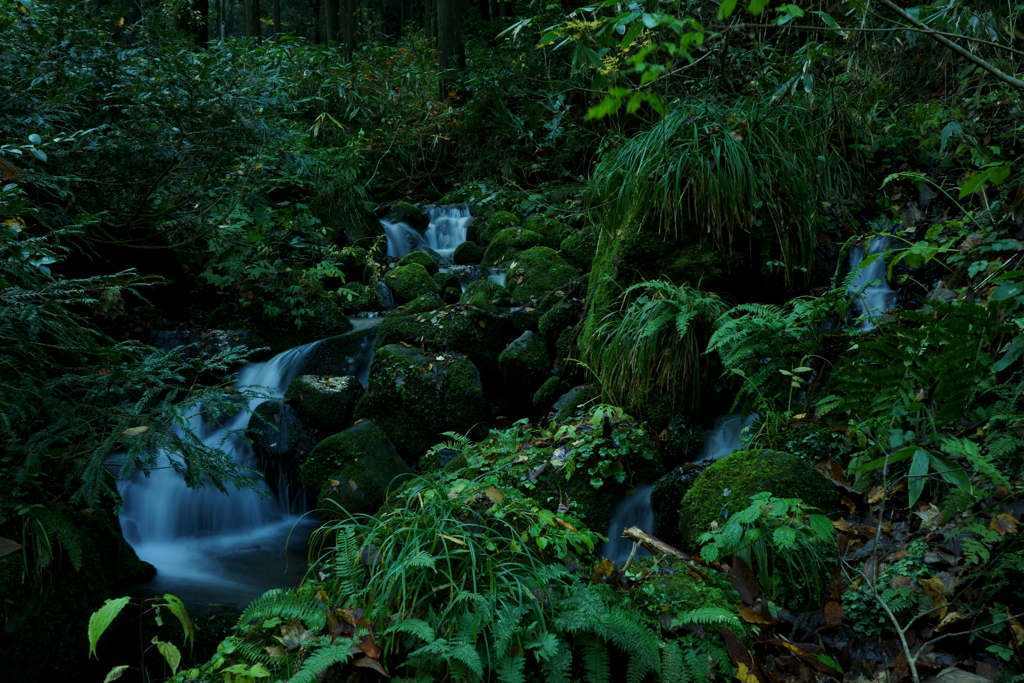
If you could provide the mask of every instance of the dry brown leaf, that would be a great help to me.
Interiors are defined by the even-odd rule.
[[[738,670],[733,676],[742,683],[759,683],[757,677],[749,671],[745,663],[741,662],[738,665]]]
[[[845,612],[840,602],[833,600],[826,603],[823,612],[825,618],[827,622],[834,623],[842,621],[845,615]]]
[[[504,501],[505,495],[499,490],[493,486],[485,489],[483,493],[495,504],[500,504]]]
[[[941,510],[933,504],[929,504],[926,508],[922,506],[915,514],[921,519],[921,529],[928,531],[937,529],[941,522],[942,514]]]
[[[875,504],[881,501],[885,495],[885,489],[880,486],[875,486],[868,492],[867,499],[868,504]]]
[[[614,562],[613,562],[606,558],[602,558],[600,563],[595,566],[592,578],[592,582],[597,583],[602,575],[606,578],[610,577],[614,571],[615,567]]]
[[[137,436],[149,430],[148,426],[139,426],[126,429],[122,432],[123,435],[132,437]]]
[[[376,643],[372,633],[368,633],[361,638],[357,646],[369,657],[377,659],[381,656],[382,652],[380,648]]]
[[[23,548],[24,546],[8,538],[0,537],[0,557],[13,553]]]
[[[937,627],[940,631],[953,624],[960,621],[964,618],[964,615],[957,611],[953,611],[946,614],[940,621]]]
[[[1003,513],[991,520],[989,526],[992,530],[997,531],[1002,537],[1008,533],[1016,533],[1016,527],[1020,524],[1011,514]]]
[[[576,531],[575,527],[571,524],[556,516],[554,519],[555,522],[566,530],[575,532]]]
[[[346,488],[353,492],[357,490],[358,489],[358,485],[357,484],[354,480],[350,479],[346,484]]]
[[[1011,633],[1014,640],[1014,646],[1018,648],[1024,640],[1024,626],[1022,626],[1018,619],[1011,619],[1009,622],[1011,629]],[[1007,609],[1006,615],[1008,617],[1012,616]]]
[[[340,485],[340,481],[335,479],[331,479],[330,481],[329,479],[329,483],[332,488],[336,488]]]
[[[776,622],[767,619],[757,611],[744,605],[737,605],[736,607],[741,618],[748,623],[770,625]]]
[[[378,660],[367,656],[357,659],[351,663],[355,666],[373,669],[385,677],[390,678],[390,676],[384,668],[380,664]]]
[[[833,526],[838,530],[843,531],[850,531],[853,527],[850,523],[843,519],[840,519],[832,521]]]

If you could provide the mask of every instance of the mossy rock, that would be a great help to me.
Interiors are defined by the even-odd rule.
[[[654,535],[661,540],[677,548],[683,546],[683,540],[680,535],[678,523],[680,504],[683,497],[699,477],[704,468],[700,466],[686,465],[674,468],[655,481],[651,494],[651,505],[656,521]]]
[[[360,247],[346,247],[334,256],[336,267],[344,273],[346,283],[369,283],[376,270],[376,266],[367,250]]]
[[[672,417],[662,431],[660,441],[663,457],[670,466],[680,465],[692,462],[699,458],[704,445],[705,435],[704,430],[698,425],[694,425],[690,419],[677,415]]]
[[[559,422],[565,422],[596,404],[600,396],[600,392],[592,385],[583,385],[572,388],[557,399],[551,408],[556,412],[555,419]]]
[[[433,275],[433,279],[442,291],[448,288],[456,288],[461,290],[461,285],[458,276],[453,273],[445,271],[446,272],[439,272]]]
[[[579,274],[575,269],[563,261],[554,250],[547,247],[538,246],[519,253],[506,272],[506,280],[516,301],[525,304],[532,299],[539,300],[546,295],[570,284]]]
[[[323,339],[305,354],[297,369],[297,374],[344,376],[355,374],[372,347],[375,338],[377,326],[368,326],[343,334]]]
[[[574,357],[574,346],[576,338],[576,328],[571,327],[563,330],[559,335],[555,343],[555,354],[556,358],[565,360]]]
[[[505,340],[511,336],[507,321],[489,311],[471,306],[457,305],[418,315],[388,315],[378,330],[376,345],[378,349],[390,344],[405,343],[424,347],[432,351],[451,351],[467,356],[486,377],[497,374],[497,357],[505,345]]]
[[[489,266],[502,264],[515,258],[518,253],[543,244],[543,239],[541,235],[533,231],[516,228],[507,228],[498,233],[490,243],[483,255],[482,263]]]
[[[285,397],[305,425],[320,432],[324,436],[339,432],[351,425],[354,407],[362,388],[355,376],[299,375],[289,384]]]
[[[507,228],[519,225],[521,221],[513,214],[506,211],[498,211],[489,215],[483,222],[475,221],[471,227],[473,232],[472,240],[483,246],[487,246],[499,232]]]
[[[343,510],[350,514],[374,514],[383,503],[389,487],[400,484],[403,479],[412,476],[412,472],[402,460],[383,430],[371,420],[364,420],[322,441],[316,446],[301,470],[301,481],[307,492],[315,492],[318,502],[318,510],[322,519],[336,519],[345,517]]]
[[[535,393],[533,397],[533,405],[535,410],[545,412],[552,406],[554,402],[565,391],[565,385],[559,376],[551,376],[545,381]]]
[[[372,419],[385,431],[403,458],[416,460],[431,447],[447,439],[442,433],[449,431],[465,434],[483,425],[489,417],[478,370],[468,359],[449,356],[425,355],[415,348],[407,348],[399,344],[391,344],[378,349],[370,371],[368,387],[356,406],[356,417]]]
[[[561,241],[559,248],[559,254],[566,262],[585,273],[591,269],[597,246],[597,238],[593,229],[586,229],[572,232]]]
[[[559,303],[543,314],[538,323],[538,330],[548,343],[553,345],[562,331],[576,325],[581,317],[572,303]]]
[[[508,313],[508,317],[511,322],[514,329],[519,333],[527,331],[535,332],[539,332],[539,325],[545,311],[539,307],[535,308],[531,307],[518,307]]]
[[[505,348],[498,356],[498,365],[503,377],[506,389],[521,400],[528,400],[532,403],[532,396],[551,375],[551,361],[548,356],[545,342],[539,335],[527,330]]]
[[[338,304],[339,308],[344,314],[349,315],[365,311],[370,310],[376,307],[376,294],[367,285],[357,282],[345,283],[340,289],[343,290],[338,293]]]
[[[452,305],[458,303],[461,297],[462,292],[461,287],[454,287],[450,286],[445,288],[442,294],[442,300],[445,305]]]
[[[402,305],[394,311],[393,315],[401,315],[425,313],[437,310],[445,306],[439,295],[431,293],[432,294],[424,294],[409,302]]]
[[[724,520],[723,511],[733,514],[749,506],[751,495],[766,491],[777,497],[801,499],[804,503],[819,508],[825,515],[836,511],[839,502],[833,484],[810,465],[796,456],[771,450],[748,450],[735,452],[714,462],[708,466],[682,499],[678,519],[680,537],[687,549],[697,549],[697,537],[710,529],[712,520]]]
[[[441,290],[431,276],[425,267],[417,263],[411,263],[389,271],[384,278],[399,303],[408,302],[426,293],[440,294]]]
[[[415,263],[424,267],[430,275],[435,275],[439,270],[439,266],[430,255],[423,251],[412,251],[401,258],[398,262],[399,267]]]
[[[552,218],[545,216],[532,216],[524,221],[522,225],[524,230],[532,231],[542,236],[542,245],[553,248],[558,248],[562,241],[570,233],[571,229],[564,224]]]
[[[488,280],[475,280],[466,286],[459,300],[463,303],[469,303],[471,299],[481,293],[488,301],[493,302],[497,301],[505,305],[511,300],[511,294],[506,287],[498,283]]]
[[[310,430],[310,425],[304,422],[295,408],[278,400],[269,400],[263,402],[256,407],[250,417],[245,436],[251,441],[253,450],[260,461],[267,483],[277,482],[281,473],[290,482],[297,482],[299,469],[317,443],[317,439]]]
[[[453,260],[456,265],[476,265],[482,263],[485,251],[473,241],[465,241],[457,246],[453,254]]]
[[[430,220],[428,215],[420,208],[410,203],[401,201],[392,203],[383,219],[391,223],[402,222],[418,230],[425,230],[429,224]]]

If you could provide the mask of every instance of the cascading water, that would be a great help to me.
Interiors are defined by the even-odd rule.
[[[630,494],[620,501],[614,510],[607,534],[609,540],[601,552],[601,556],[618,563],[626,562],[632,551],[633,542],[622,536],[623,530],[630,527],[638,527],[648,533],[653,533],[655,522],[654,514],[651,505],[651,497],[652,485],[646,484],[637,487],[634,493]],[[638,548],[636,556],[648,556],[651,554],[642,548]]]
[[[692,464],[706,464],[718,459],[724,457],[741,448],[741,439],[743,430],[751,425],[757,418],[757,414],[752,414],[744,418],[739,413],[722,416],[718,418],[712,431],[707,434],[699,457]]]
[[[255,479],[257,489],[231,490],[227,495],[210,486],[200,489],[189,489],[182,478],[168,466],[168,456],[161,456],[161,464],[147,476],[139,474],[120,486],[122,501],[121,525],[125,537],[142,559],[156,566],[159,574],[149,586],[195,600],[243,605],[272,587],[296,584],[306,570],[305,540],[317,522],[312,516],[304,516],[304,496],[289,494],[287,482],[282,482],[274,495],[263,479]],[[280,399],[317,344],[313,343],[281,353],[265,363],[249,363],[239,371],[236,387],[257,387],[265,396],[249,402],[250,411],[265,400]],[[252,448],[237,436],[245,431],[251,414],[244,410],[215,422],[208,421],[197,405],[190,429],[208,446],[219,448],[239,466],[257,470],[259,464]],[[373,350],[373,334],[368,334],[362,357],[355,359],[349,370],[365,385]],[[355,329],[378,325],[379,320],[353,319]]]
[[[878,254],[877,258],[866,266],[860,267],[866,257],[864,247],[856,246],[851,253],[849,265],[851,270],[859,270],[856,278],[850,287],[849,294],[855,298],[855,305],[861,316],[861,320],[857,326],[858,331],[870,331],[876,327],[875,322],[886,312],[893,308],[897,292],[889,286],[886,277],[887,265],[885,259],[881,255],[891,242],[889,237],[883,235],[872,238],[867,256]]]
[[[428,215],[430,222],[422,234],[414,228],[403,222],[380,221],[387,235],[388,256],[400,258],[419,247],[423,246],[428,247],[437,253],[448,263],[452,263],[453,255],[457,246],[466,241],[468,226],[472,219],[467,205],[454,205],[450,206],[423,206],[423,211]]]

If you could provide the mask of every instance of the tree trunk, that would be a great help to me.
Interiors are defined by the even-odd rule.
[[[500,17],[500,13],[498,0],[486,0],[488,4],[488,10],[489,20],[493,21]]]
[[[272,8],[275,40],[279,39],[282,32],[281,15],[281,0],[272,0]]]
[[[324,43],[328,45],[336,44],[338,40],[338,24],[339,4],[338,0],[323,0],[324,22]]]
[[[260,8],[259,0],[243,0],[243,13],[244,35],[247,37],[256,37],[257,39],[261,37]]]
[[[514,3],[511,1],[499,1],[500,14],[502,18],[510,18],[514,16]]]
[[[352,60],[356,37],[355,10],[355,0],[340,0],[340,17],[341,39],[344,43],[345,49],[345,59],[350,62]]]
[[[311,7],[313,17],[312,20],[312,40],[313,44],[320,44],[322,40],[321,5],[323,0],[314,0]]]
[[[424,31],[428,39],[436,38],[437,34],[435,28],[435,23],[437,4],[437,0],[424,0]]]
[[[438,47],[441,53],[441,68],[445,70],[455,68],[464,69],[466,65],[462,31],[462,13],[461,0],[437,0],[437,7]],[[442,77],[440,86],[441,100],[447,99],[452,86]]]

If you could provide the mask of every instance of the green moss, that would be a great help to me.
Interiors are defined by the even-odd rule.
[[[539,324],[544,314],[544,310],[539,306],[535,308],[531,307],[519,307],[518,309],[510,311],[507,315],[517,333],[521,333],[527,331],[537,332],[539,329]]]
[[[578,272],[562,260],[553,249],[545,247],[534,247],[518,254],[506,273],[506,281],[511,283],[513,297],[517,301],[524,304],[533,299],[539,300],[545,295],[569,284],[578,276]]]
[[[456,265],[476,265],[482,263],[484,256],[484,250],[474,242],[470,241],[466,241],[458,245],[453,254],[453,260]]]
[[[750,495],[767,490],[777,497],[798,498],[828,514],[838,507],[838,498],[832,484],[811,466],[797,457],[776,451],[764,450],[750,450],[736,452],[717,461],[708,466],[682,499],[679,514],[679,526],[680,536],[688,548],[697,548],[697,536],[709,530],[712,520],[722,519],[723,509],[732,514],[750,505]]]
[[[586,273],[591,269],[597,246],[597,237],[594,229],[576,230],[562,240],[559,247],[559,254],[566,262]]]
[[[555,350],[556,358],[564,360],[574,357],[574,341],[576,337],[576,328],[572,327],[563,330],[559,335],[555,343]]]
[[[551,376],[545,381],[535,393],[533,397],[533,405],[535,409],[545,411],[553,405],[554,401],[565,391],[565,386],[560,377],[556,376]]]
[[[376,295],[370,288],[363,284],[356,282],[351,282],[343,285],[338,295],[338,304],[340,311],[347,315],[350,315],[375,308],[376,302]]]
[[[437,294],[430,293],[424,294],[396,309],[394,315],[416,314],[430,312],[440,309],[444,305],[441,299]]]
[[[557,248],[565,237],[570,233],[570,228],[564,224],[551,218],[544,216],[532,216],[523,222],[523,229],[535,232],[542,236],[542,245],[553,248]]]
[[[592,385],[585,385],[572,388],[556,400],[552,408],[556,411],[556,420],[560,422],[568,421],[572,418],[595,404],[601,393]]]
[[[538,325],[539,333],[550,343],[554,343],[563,330],[577,324],[579,320],[579,314],[572,303],[561,303],[548,310],[541,318]]]
[[[287,389],[285,397],[306,426],[318,430],[323,434],[334,434],[351,425],[356,396],[361,390],[358,380],[352,376],[331,376],[301,375],[292,380]]]
[[[489,266],[496,265],[512,260],[518,253],[543,244],[543,237],[539,234],[529,230],[514,228],[507,228],[496,234],[484,253],[482,263]]]
[[[521,399],[529,399],[551,375],[551,361],[547,354],[546,344],[540,336],[528,330],[524,332],[498,355],[498,365],[503,377],[506,389],[515,396]]]
[[[482,245],[486,245],[490,243],[494,236],[502,230],[520,224],[519,219],[512,213],[505,211],[497,211],[488,216],[484,222],[474,231],[477,237],[476,241]]]
[[[484,294],[487,300],[492,302],[499,301],[504,304],[510,301],[511,297],[511,293],[501,284],[488,280],[477,280],[470,283],[465,289],[460,300],[464,303],[468,303],[472,298],[478,294]]]
[[[438,272],[432,277],[442,290],[449,288],[462,288],[458,278],[454,273],[448,272]]]
[[[400,303],[412,300],[423,294],[431,293],[440,294],[441,290],[430,275],[426,268],[418,263],[410,263],[388,272],[385,277],[385,281],[394,293]]]
[[[374,340],[374,327],[366,327],[323,339],[305,355],[298,369],[298,374],[344,376],[353,374]]]
[[[389,209],[385,219],[390,222],[403,222],[410,226],[419,230],[425,229],[429,224],[429,218],[425,212],[411,203],[399,201],[392,204]]]
[[[424,267],[430,275],[436,275],[439,271],[439,266],[430,255],[422,251],[412,251],[403,257],[398,261],[399,267],[411,264],[418,264]]]
[[[434,354],[427,356],[415,349],[393,344],[379,348],[372,364],[367,388],[356,408],[356,417],[373,419],[389,437],[403,457],[410,460],[417,459],[431,447],[445,440],[444,432],[453,431],[465,434],[486,421],[488,415],[480,377],[476,367],[468,359],[445,356],[440,359]]]
[[[363,420],[343,431],[320,442],[301,469],[301,481],[306,490],[317,495],[319,512],[323,519],[344,517],[342,510],[352,514],[372,514],[383,504],[387,490],[395,481],[412,475],[383,430],[371,420]]]

